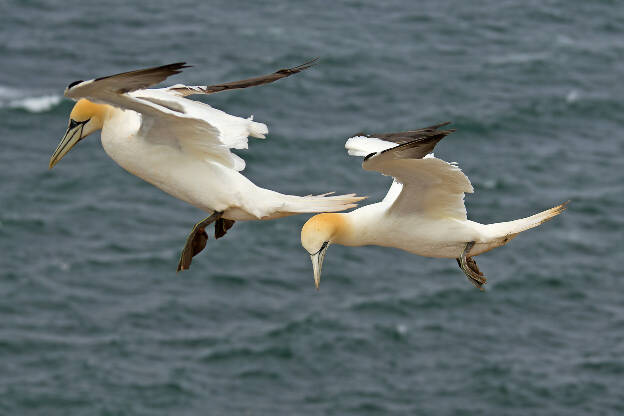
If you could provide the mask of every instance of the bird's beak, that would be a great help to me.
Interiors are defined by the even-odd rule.
[[[325,242],[317,253],[310,255],[313,267],[315,285],[317,290],[319,289],[320,282],[323,262],[329,243]]]
[[[50,169],[64,157],[72,148],[76,143],[82,139],[82,135],[84,126],[90,119],[82,122],[78,122],[71,120],[68,128],[64,136],[57,147],[50,160],[49,167]]]

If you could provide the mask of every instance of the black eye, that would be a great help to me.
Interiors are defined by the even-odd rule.
[[[72,119],[70,119],[69,125],[69,129],[71,129],[77,126],[78,124],[79,126],[79,123]]]
[[[68,85],[67,89],[71,89],[74,86],[83,82],[85,81],[81,80],[77,80],[79,81],[75,81],[69,84],[69,87]]]

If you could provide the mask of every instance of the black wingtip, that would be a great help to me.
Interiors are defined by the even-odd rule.
[[[308,61],[294,68],[300,68],[301,70],[306,69],[318,63],[320,59],[319,57],[314,57]]]
[[[437,134],[435,135],[440,134],[446,136],[450,134],[455,132],[457,130],[455,129],[449,129],[447,130],[437,130],[433,133]]]
[[[294,67],[281,69],[275,72],[278,74],[294,74],[305,70],[318,63],[319,59],[320,58],[316,57],[300,65]]]
[[[187,65],[186,62],[177,62],[170,64],[161,66],[160,68],[163,69],[169,69],[175,71],[181,72],[182,69],[193,67],[191,65]]]
[[[408,131],[408,133],[432,133],[439,134],[437,133],[447,132],[447,134],[449,134],[457,130],[453,129],[450,129],[442,131],[438,130],[440,128],[448,125],[452,123],[449,121],[445,121],[447,122],[444,122],[433,125],[419,129],[415,130]]]

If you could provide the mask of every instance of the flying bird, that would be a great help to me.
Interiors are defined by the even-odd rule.
[[[319,287],[323,261],[328,248],[332,244],[351,246],[374,245],[397,248],[426,257],[445,258],[454,258],[471,283],[482,291],[487,280],[476,264],[475,256],[504,245],[523,231],[538,226],[564,211],[568,202],[528,217],[512,221],[490,224],[482,224],[467,219],[466,209],[464,205],[464,193],[473,193],[473,188],[468,178],[455,163],[450,163],[434,157],[432,152],[436,144],[454,130],[439,130],[449,122],[417,130],[396,133],[367,135],[360,134],[347,140],[345,147],[350,155],[364,157],[363,169],[394,177],[394,181],[384,199],[380,202],[364,206],[347,213],[324,213],[313,216],[304,225],[301,232],[301,243],[311,256],[316,289]]]
[[[77,101],[71,112],[67,131],[50,159],[49,168],[55,166],[80,140],[101,129],[101,142],[106,153],[124,169],[177,198],[212,214],[193,227],[183,248],[177,270],[188,269],[194,256],[206,246],[208,235],[205,230],[210,224],[215,223],[215,238],[221,238],[236,221],[265,220],[303,213],[332,212],[355,207],[357,201],[364,199],[353,194],[336,196],[320,195],[296,196],[283,194],[257,186],[240,173],[245,167],[245,161],[229,149],[248,149],[248,136],[263,139],[268,132],[267,125],[255,121],[230,115],[207,104],[185,98],[194,94],[208,94],[270,83],[305,70],[314,64],[314,60],[302,65],[277,71],[271,74],[234,82],[205,86],[188,86],[180,84],[165,88],[147,89],[188,67],[182,62],[83,81],[72,82],[64,92],[65,96]]]

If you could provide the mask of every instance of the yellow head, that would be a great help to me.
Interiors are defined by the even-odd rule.
[[[314,216],[307,221],[302,228],[301,233],[301,241],[302,245],[309,253],[312,261],[316,288],[319,288],[322,266],[327,249],[332,242],[336,241],[339,236],[344,232],[347,226],[345,215],[336,213],[322,213]]]
[[[50,160],[49,168],[51,168],[67,154],[75,144],[90,134],[102,128],[107,113],[110,106],[103,104],[97,104],[82,98],[75,105],[70,114],[70,121],[66,132],[56,149]]]

